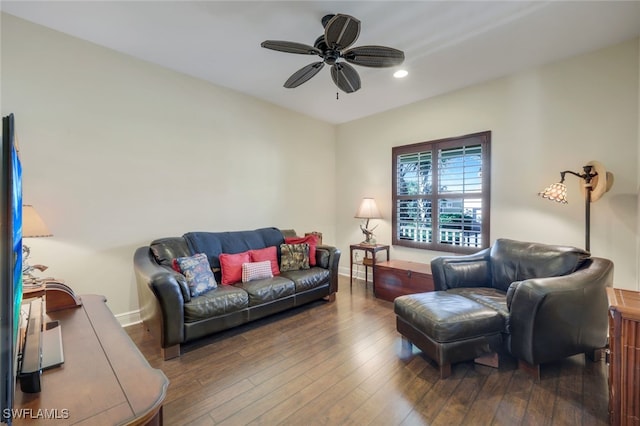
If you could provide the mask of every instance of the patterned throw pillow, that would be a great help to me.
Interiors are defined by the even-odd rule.
[[[304,237],[285,237],[285,244],[302,244],[306,243],[309,244],[309,262],[310,266],[316,266],[316,256],[317,236],[313,235],[309,235]]]
[[[280,270],[281,272],[293,270],[308,269],[310,268],[309,261],[309,244],[305,243],[306,244],[281,244],[281,261]]]
[[[260,279],[269,278],[273,277],[271,266],[271,262],[268,260],[265,261],[244,263],[242,266],[242,282],[245,283],[254,280]]]
[[[216,281],[210,267],[207,257],[204,253],[199,253],[189,257],[181,257],[176,259],[176,260],[181,272],[185,277],[192,297],[196,297],[208,291],[217,287]]]

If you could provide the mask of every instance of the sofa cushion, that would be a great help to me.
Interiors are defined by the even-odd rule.
[[[242,264],[250,262],[250,256],[248,251],[234,254],[221,253],[219,256],[222,274],[221,283],[224,285],[229,285],[242,281]]]
[[[456,288],[447,290],[448,293],[457,294],[468,298],[485,306],[495,310],[501,314],[507,320],[509,313],[507,306],[507,297],[506,293],[500,290],[486,287],[483,288]]]
[[[326,269],[318,267],[314,267],[304,270],[295,270],[283,272],[281,275],[291,280],[295,283],[295,289],[297,293],[318,287],[325,284],[329,283],[330,277],[330,272]]]
[[[304,269],[309,269],[309,244],[305,243],[306,244],[281,244],[280,248],[281,252],[281,259],[280,270],[281,272]]]
[[[272,246],[262,249],[257,249],[249,251],[251,262],[258,262],[268,260],[271,264],[272,275],[275,276],[279,274],[280,272],[278,263],[277,248],[276,246]]]
[[[242,289],[231,286],[218,286],[217,288],[197,297],[193,297],[190,302],[184,304],[184,322],[193,322],[238,311],[247,308],[249,303],[249,298],[247,293]]]
[[[325,269],[330,269],[331,252],[326,247],[320,246],[316,246],[316,265]]]
[[[317,236],[313,235],[309,235],[304,237],[294,237],[296,238],[286,237],[285,240],[285,244],[309,244],[309,266],[316,266],[316,256]]]
[[[182,237],[170,237],[166,238],[156,239],[150,243],[150,248],[153,255],[158,264],[169,267],[172,267],[173,260],[180,257],[187,257],[200,251],[191,251]]]
[[[490,251],[491,261],[492,287],[502,290],[506,292],[512,282],[525,280],[533,278],[543,278],[566,275],[572,273],[581,267],[584,262],[590,257],[590,253],[579,248],[526,242],[504,239],[497,239]]]
[[[255,306],[289,296],[295,294],[295,284],[290,280],[281,276],[276,277],[251,281],[246,283],[238,283],[233,286],[248,292],[249,302],[249,306]]]
[[[273,277],[271,266],[271,262],[268,260],[264,261],[258,262],[251,262],[242,264],[242,281],[243,283],[251,281],[258,279],[262,279],[269,278]]]
[[[278,246],[284,242],[284,238],[281,232],[276,228],[263,228],[250,231],[220,232],[192,232],[184,234],[184,239],[192,253],[202,252],[208,255],[211,268],[220,268],[219,255],[222,253],[234,254],[243,252],[254,249],[260,249],[271,246]]]
[[[179,265],[180,271],[185,277],[192,297],[198,296],[217,287],[217,283],[211,270],[206,255],[202,253],[198,253],[188,257],[180,257],[176,259],[176,263]]]

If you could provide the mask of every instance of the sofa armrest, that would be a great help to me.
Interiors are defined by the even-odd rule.
[[[431,264],[431,268],[435,290],[446,290],[450,288],[463,287],[479,287],[484,286],[491,287],[489,258],[490,256],[490,249],[486,248],[474,254],[455,256],[442,256],[432,259]]]
[[[141,318],[145,325],[154,336],[159,339],[162,348],[167,348],[183,342],[184,338],[184,318],[183,314],[184,298],[184,283],[179,283],[184,277],[174,271],[170,271],[164,267],[156,263],[149,247],[145,246],[137,249],[134,255],[134,267],[136,278]]]
[[[316,265],[330,271],[330,294],[336,293],[338,290],[338,268],[341,252],[338,248],[332,246],[322,245],[318,245],[316,248]]]
[[[606,259],[591,257],[581,269],[569,275],[547,278],[531,279],[513,283],[514,290],[510,288],[510,316],[509,320],[510,342],[510,351],[516,357],[534,365],[585,352],[606,346],[608,323],[608,302],[605,287],[612,286],[613,272],[613,263]]]

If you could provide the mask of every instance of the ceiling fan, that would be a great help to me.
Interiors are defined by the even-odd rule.
[[[355,92],[361,88],[360,78],[356,70],[349,63],[357,65],[380,68],[398,65],[404,61],[404,52],[390,47],[372,45],[349,48],[357,39],[360,32],[361,22],[352,16],[344,14],[330,15],[323,16],[322,23],[324,30],[324,34],[317,38],[313,46],[296,42],[273,40],[267,40],[261,43],[262,47],[282,52],[309,55],[318,55],[323,59],[308,65],[300,69],[290,76],[284,84],[284,88],[295,88],[306,82],[318,73],[326,64],[331,65],[331,75],[334,82],[341,90],[347,93]]]

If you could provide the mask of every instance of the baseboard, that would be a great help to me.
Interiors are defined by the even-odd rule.
[[[137,324],[141,322],[140,313],[139,309],[137,310],[114,315],[123,328],[132,325]]]
[[[364,282],[365,276],[364,271],[360,264],[357,269],[355,265],[354,266],[353,278],[356,279],[363,280]],[[338,274],[347,278],[350,278],[350,269],[343,267],[339,267]],[[369,269],[368,278],[369,282],[372,282],[373,273],[371,268]]]

